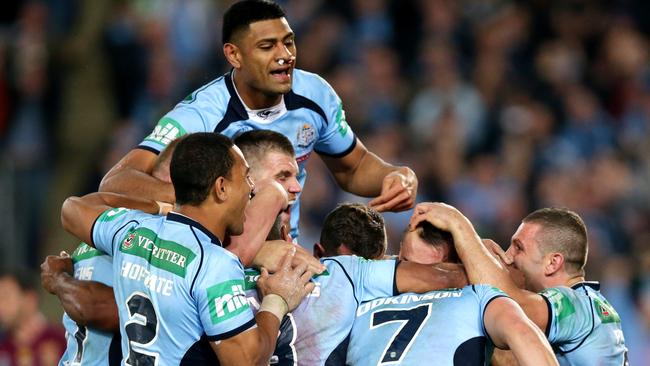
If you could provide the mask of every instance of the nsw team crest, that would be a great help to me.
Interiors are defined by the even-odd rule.
[[[314,128],[309,123],[304,123],[299,129],[297,135],[296,142],[297,140],[297,146],[301,148],[307,148],[313,144],[315,140],[316,136]]]
[[[133,240],[136,235],[133,231],[132,233],[128,234],[124,241],[123,240],[122,248],[126,250],[130,249],[133,245]]]

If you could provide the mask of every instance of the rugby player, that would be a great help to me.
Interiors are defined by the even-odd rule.
[[[108,193],[94,193],[80,198],[71,196],[63,203],[62,220],[64,228],[82,240],[113,256],[115,298],[119,310],[124,362],[131,364],[143,363],[164,365],[198,361],[195,356],[204,356],[202,338],[208,340],[222,365],[266,364],[274,347],[280,321],[285,313],[295,307],[303,296],[315,287],[308,282],[312,274],[304,264],[291,269],[292,252],[286,255],[278,271],[271,276],[263,269],[258,284],[265,294],[259,311],[254,318],[243,293],[244,277],[243,267],[235,255],[222,248],[223,238],[228,234],[237,235],[243,231],[246,208],[253,188],[247,163],[239,150],[228,138],[213,133],[196,133],[180,141],[171,159],[170,173],[176,194],[176,209],[165,217],[151,215],[160,211],[160,206],[155,201]]]
[[[295,36],[281,8],[275,3],[259,0],[247,0],[233,4],[224,14],[222,36],[224,56],[232,67],[231,71],[194,91],[159,120],[153,131],[139,146],[128,153],[106,174],[100,185],[100,191],[115,192],[167,202],[174,202],[174,191],[172,185],[151,176],[151,170],[157,154],[170,142],[180,136],[194,132],[216,132],[232,137],[250,129],[269,129],[279,132],[290,139],[294,147],[299,168],[298,180],[303,187],[306,176],[305,166],[313,150],[320,155],[342,189],[366,197],[377,196],[369,204],[380,211],[399,211],[411,208],[415,203],[418,181],[413,171],[407,167],[390,165],[366,149],[347,124],[341,100],[328,83],[319,76],[296,68],[296,54]],[[298,235],[299,200],[291,208],[292,238]]]
[[[499,287],[520,304],[526,314],[547,336],[561,365],[627,365],[627,352],[619,315],[600,292],[598,283],[585,281],[585,267],[588,249],[587,230],[583,221],[575,212],[560,208],[544,208],[533,212],[524,218],[511,240],[511,244],[505,254],[495,242],[485,241],[490,248],[501,259],[523,273],[525,289],[519,288],[512,279],[506,267],[497,261],[483,244],[469,221],[456,208],[440,203],[417,204],[411,223],[412,227],[425,219],[440,229],[451,231],[459,255],[466,267],[471,282],[477,281]]]

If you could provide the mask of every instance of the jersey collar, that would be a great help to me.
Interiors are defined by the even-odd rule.
[[[595,290],[598,291],[599,291],[600,287],[600,283],[596,281],[583,281],[577,283],[570,287],[575,290],[581,287],[585,286],[590,287]]]
[[[194,227],[202,232],[210,238],[211,242],[219,246],[223,247],[223,245],[219,238],[217,237],[197,221],[187,216],[174,212],[169,212],[167,215],[167,220],[170,221],[177,222],[188,225]]]

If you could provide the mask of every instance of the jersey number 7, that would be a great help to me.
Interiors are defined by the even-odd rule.
[[[372,314],[371,325],[370,330],[394,322],[401,323],[396,333],[391,338],[389,343],[384,350],[379,365],[385,365],[401,363],[403,358],[409,350],[413,342],[419,333],[424,323],[429,317],[431,313],[431,304],[423,304],[410,309],[385,309],[377,311]]]

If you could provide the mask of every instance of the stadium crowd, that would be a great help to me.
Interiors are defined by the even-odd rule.
[[[621,315],[631,364],[643,364],[650,354],[650,175],[650,6],[641,1],[489,1],[411,0],[299,1],[281,1],[294,29],[299,50],[298,67],[322,75],[342,98],[348,123],[369,149],[389,162],[412,167],[419,179],[418,201],[440,201],[452,204],[468,216],[482,237],[492,238],[505,248],[523,216],[539,207],[560,206],[579,212],[589,229],[588,279],[601,281],[604,294]],[[107,1],[44,0],[11,2],[1,5],[0,28],[0,188],[4,199],[0,229],[2,266],[19,263],[35,270],[44,256],[78,244],[60,229],[59,212],[63,198],[95,191],[105,172],[149,133],[157,120],[190,92],[229,69],[221,53],[221,15],[230,2],[204,1]],[[309,159],[309,180],[302,196],[300,243],[309,249],[318,239],[323,219],[337,202],[356,200],[338,188],[319,159]],[[386,214],[389,253],[397,253],[401,230],[408,224],[410,213]]]

